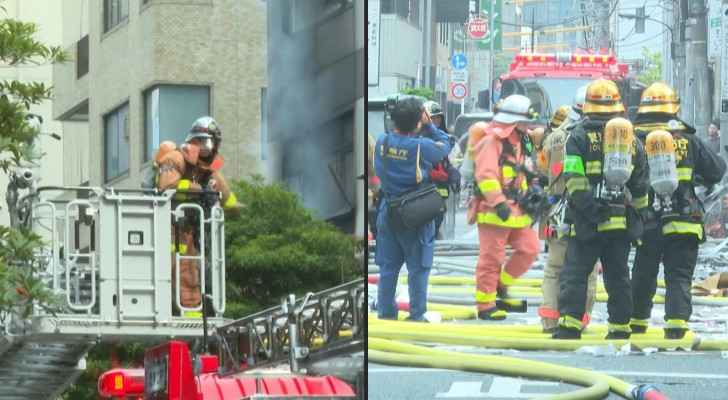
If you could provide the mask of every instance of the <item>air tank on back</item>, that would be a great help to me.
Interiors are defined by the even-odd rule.
[[[603,137],[603,151],[604,157],[603,174],[607,188],[620,188],[624,186],[630,178],[632,169],[632,155],[634,143],[634,134],[631,122],[623,118],[613,118],[605,126]]]
[[[646,138],[646,149],[649,167],[649,171],[650,185],[658,196],[670,198],[678,186],[678,181],[674,140],[672,136],[669,132],[662,130],[655,130],[648,134]]]

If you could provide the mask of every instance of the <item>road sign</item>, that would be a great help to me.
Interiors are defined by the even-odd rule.
[[[464,69],[460,70],[451,70],[451,82],[454,83],[467,83],[468,79],[468,70]]]
[[[368,86],[379,86],[380,51],[380,0],[368,0],[368,53]]]
[[[470,20],[467,26],[467,30],[470,38],[478,40],[484,38],[488,33],[488,20],[481,18],[477,17]]]
[[[465,55],[461,53],[459,53],[452,56],[451,60],[451,64],[455,70],[464,69],[467,65],[467,59]]]
[[[467,95],[467,91],[468,93],[467,87],[462,83],[452,83],[450,86],[450,93],[454,99],[460,100],[465,98]]]

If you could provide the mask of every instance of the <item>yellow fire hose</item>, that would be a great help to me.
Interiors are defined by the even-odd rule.
[[[531,325],[479,324],[468,324],[468,325],[448,323],[419,324],[416,330],[429,333],[443,333],[461,335],[469,335],[481,337],[489,336],[496,337],[529,338],[534,339],[550,339],[550,335],[542,332],[541,326]],[[410,323],[405,323],[397,321],[384,320],[380,320],[375,316],[370,314],[368,321],[369,329],[379,328],[406,329],[413,325]],[[592,324],[582,333],[582,338],[595,339],[595,340],[603,338],[608,330],[607,325],[601,324]],[[645,334],[634,334],[634,338],[655,338],[663,336],[663,329],[649,329]]]
[[[508,294],[514,298],[531,299],[542,299],[542,289],[537,287],[510,286]],[[438,295],[443,295],[452,294],[456,295],[469,294],[475,295],[475,287],[430,286],[427,293]],[[728,297],[698,296],[694,296],[692,300],[693,304],[721,306],[728,306]],[[602,288],[598,288],[595,299],[598,302],[602,303],[607,302],[608,296],[607,292]],[[653,304],[664,304],[666,298],[662,295],[656,294],[653,298]]]
[[[574,351],[585,346],[603,346],[608,343],[618,348],[628,343],[635,348],[681,349],[704,351],[719,351],[728,350],[728,340],[701,339],[689,331],[684,338],[679,340],[663,339],[663,329],[651,328],[644,334],[633,334],[629,340],[604,340],[608,326],[592,324],[584,331],[580,340],[555,340],[543,332],[541,326],[494,324],[428,324],[381,320],[370,314],[368,327],[369,349],[368,357],[370,361],[386,364],[451,369],[567,382],[586,387],[572,392],[543,397],[547,399],[603,399],[611,391],[627,399],[633,399],[632,390],[635,386],[601,373],[547,363],[502,356],[480,355],[443,351],[399,342],[406,341],[468,346],[497,349]],[[430,293],[474,294],[474,277],[450,276],[431,276],[429,282],[432,286],[428,289]],[[427,303],[427,309],[440,314],[443,321],[476,319],[476,307],[445,304]],[[509,289],[509,294],[517,298],[538,299],[542,297],[541,287],[542,279],[520,278]],[[708,297],[699,297],[697,303],[711,305],[728,305],[728,298]],[[599,284],[595,300],[606,303],[607,295],[604,286]],[[656,294],[652,301],[657,304],[664,303],[665,297]],[[399,279],[399,284],[406,284],[408,279],[404,276]],[[657,286],[665,288],[665,280],[659,280]],[[406,318],[407,312],[399,312],[400,320]]]
[[[454,286],[467,285],[474,286],[476,283],[474,276],[431,276],[428,281],[430,285],[449,286]],[[541,287],[543,279],[539,278],[517,278],[512,286],[533,287]],[[399,279],[399,284],[407,284],[407,276],[401,276]],[[661,278],[658,282],[658,287],[665,288],[665,281]],[[605,287],[601,284],[597,286],[602,289]]]
[[[430,368],[441,368],[484,373],[568,382],[572,384],[586,387],[569,393],[557,394],[539,398],[554,400],[567,400],[604,399],[611,391],[627,399],[632,399],[631,392],[634,386],[616,378],[603,374],[571,367],[566,367],[555,364],[503,356],[479,355],[445,351],[386,340],[374,337],[370,336],[368,342],[368,357],[369,361],[385,364],[414,366]]]

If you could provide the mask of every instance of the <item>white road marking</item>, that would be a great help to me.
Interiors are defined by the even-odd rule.
[[[642,371],[611,371],[607,370],[603,371],[599,370],[592,370],[595,372],[603,373],[608,375],[623,376],[641,376],[679,378],[710,379],[724,379],[728,380],[728,374],[711,374],[689,373],[652,372]],[[417,368],[406,368],[368,368],[368,373],[386,373],[409,372],[423,372],[427,371],[432,372],[440,372],[465,373],[457,370]],[[470,373],[477,374],[474,372],[467,372]]]
[[[558,382],[535,381],[506,377],[494,377],[487,393],[481,393],[482,382],[477,382],[457,381],[452,383],[449,391],[445,393],[437,393],[436,398],[503,398],[520,399],[542,397],[550,393],[526,393],[521,391],[524,384],[528,385],[545,386],[559,386]]]
[[[438,392],[435,397],[438,398],[479,398],[484,397],[485,394],[481,393],[482,382],[466,382],[458,381],[452,383],[449,391],[444,393]]]

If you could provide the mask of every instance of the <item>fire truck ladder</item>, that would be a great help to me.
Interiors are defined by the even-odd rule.
[[[25,338],[18,340],[10,336],[4,336],[0,341],[0,388],[0,400],[36,400],[55,399],[78,377],[85,368],[84,356],[94,343],[88,341],[60,343],[52,343],[40,338]]]
[[[292,371],[304,373],[317,362],[361,352],[364,348],[364,319],[366,314],[365,291],[364,280],[358,280],[316,293],[310,293],[304,298],[296,301],[293,295],[284,300],[281,306],[268,309],[217,328],[217,335],[221,343],[220,356],[225,373],[229,374],[239,372],[242,368],[247,369],[280,364],[288,362]]]

